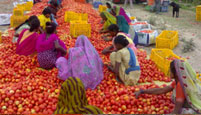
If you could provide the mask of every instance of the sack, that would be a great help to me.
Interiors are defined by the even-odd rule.
[[[138,32],[135,32],[134,43],[137,45],[142,45],[147,46],[153,44],[155,44],[156,38],[158,36],[158,32],[155,30],[142,30]]]
[[[0,14],[0,23],[1,27],[3,25],[9,25],[10,23],[10,18],[12,14]]]
[[[135,21],[134,23],[132,22],[130,26],[134,29],[135,32],[137,32],[141,30],[146,30],[144,29],[150,30],[151,29],[151,25],[146,22],[148,21]]]

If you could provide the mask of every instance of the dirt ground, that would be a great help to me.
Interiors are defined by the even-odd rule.
[[[174,53],[185,58],[189,58],[189,61],[193,67],[197,72],[201,72],[200,68],[201,68],[201,22],[196,22],[195,17],[195,13],[191,11],[183,10],[181,8],[180,13],[180,17],[178,18],[172,18],[172,8],[169,7],[169,12],[165,13],[161,13],[160,15],[156,15],[156,14],[145,10],[145,8],[141,5],[134,5],[134,7],[133,9],[127,8],[126,9],[132,16],[136,16],[137,18],[145,21],[149,21],[150,17],[154,18],[156,20],[156,24],[152,26],[154,27],[152,28],[158,30],[159,34],[162,30],[162,29],[171,30],[177,30],[179,33],[179,43],[177,47],[173,49]],[[12,2],[16,0],[0,0],[0,9],[1,7],[0,13],[11,13],[13,8],[13,6]],[[186,53],[182,53],[182,48],[184,47],[184,43],[181,40],[183,39],[188,40],[192,38],[193,39],[196,46],[195,50],[191,52]],[[155,46],[152,46],[148,47],[143,47],[148,53],[149,55],[150,53],[152,48],[156,47]],[[8,27],[9,26],[0,26],[0,31],[5,31]]]

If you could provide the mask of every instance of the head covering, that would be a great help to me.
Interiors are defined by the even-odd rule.
[[[112,7],[117,9],[115,10],[116,16],[120,15],[124,16],[124,17],[129,24],[131,21],[130,19],[123,8],[118,6],[117,6]]]
[[[116,18],[113,16],[108,12],[102,12],[107,19],[103,26],[104,30],[108,30],[106,29],[112,24],[116,24]]]
[[[65,80],[69,77],[71,76],[75,76],[81,79],[86,89],[90,88],[91,89],[95,89],[98,84],[102,81],[103,77],[103,63],[98,53],[91,43],[90,42],[87,37],[82,35],[78,37],[74,48],[70,48],[69,53],[68,60],[67,60],[63,57],[57,59],[56,66],[59,70],[59,78],[63,80]]]
[[[123,16],[119,15],[120,16],[116,16],[117,20],[117,24],[119,28],[119,30],[127,34],[128,34],[129,30],[129,25],[125,18]]]
[[[71,77],[69,77],[62,85],[59,97],[58,98],[58,102],[57,107],[55,113],[56,114],[102,114],[102,111],[98,108],[94,106],[88,105],[88,104],[85,92],[84,86],[82,82],[79,78]]]

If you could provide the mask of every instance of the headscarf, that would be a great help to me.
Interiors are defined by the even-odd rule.
[[[107,19],[104,24],[103,26],[104,30],[108,30],[106,29],[112,24],[116,24],[116,18],[113,16],[108,12],[102,12],[101,15],[104,15]]]
[[[117,10],[115,10],[116,16],[120,15],[124,16],[124,17],[128,23],[131,23],[131,20],[130,19],[123,8],[118,6],[114,6],[113,8]]]
[[[117,20],[117,24],[119,28],[119,30],[127,34],[128,34],[129,30],[129,25],[125,18],[123,16],[119,15],[120,16],[116,16]]]
[[[62,85],[59,97],[58,98],[58,102],[57,107],[55,113],[56,114],[102,114],[102,111],[98,108],[94,106],[88,105],[88,102],[86,97],[85,90],[84,86],[82,82],[79,78],[71,77],[69,77]]]

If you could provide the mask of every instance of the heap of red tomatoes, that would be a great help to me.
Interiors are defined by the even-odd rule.
[[[56,108],[57,100],[62,82],[57,77],[58,70],[56,68],[51,70],[46,70],[40,69],[35,55],[35,57],[20,56],[16,54],[15,55],[16,45],[12,43],[13,31],[9,31],[9,36],[3,38],[3,44],[0,45],[0,91],[0,113],[5,114],[11,114],[15,113],[20,114],[22,113],[27,114],[33,113],[52,114]],[[162,95],[149,95],[145,94],[136,99],[133,93],[141,88],[144,89],[159,87],[152,82],[156,80],[168,82],[171,80],[163,74],[157,67],[154,62],[149,59],[146,59],[147,55],[145,51],[139,50],[137,55],[140,63],[142,74],[140,78],[139,83],[149,82],[150,84],[146,85],[126,86],[118,83],[115,79],[114,74],[109,71],[104,66],[104,77],[103,81],[99,84],[95,90],[88,90],[86,92],[89,103],[98,107],[103,110],[104,113],[121,114],[119,113],[128,114],[136,114],[141,113],[156,114],[170,113],[174,106],[172,104],[170,99],[171,93],[166,94]],[[101,38],[101,34],[98,33],[102,26],[100,23],[101,19],[98,12],[96,10],[92,9],[92,5],[74,2],[74,0],[62,0],[62,7],[57,14],[57,20],[59,24],[57,31],[58,36],[62,37],[67,47],[69,48],[74,46],[76,39],[65,36],[69,34],[69,23],[64,23],[64,15],[65,11],[74,11],[80,13],[88,13],[88,20],[92,27],[92,34],[90,40],[99,53],[104,63],[109,63],[109,55],[104,55],[100,52],[107,46],[111,44],[111,42],[106,42]],[[43,1],[34,5],[30,14],[28,15],[39,15],[47,4],[47,0],[43,0]]]

